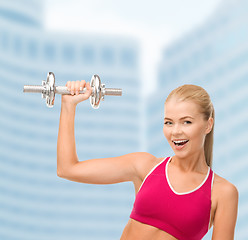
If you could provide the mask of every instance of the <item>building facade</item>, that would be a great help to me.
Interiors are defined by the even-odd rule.
[[[215,129],[213,169],[216,173],[225,178],[237,186],[239,193],[239,212],[235,238],[240,239],[246,239],[248,234],[247,228],[248,220],[248,203],[247,205],[248,194],[247,183],[248,151],[245,140],[248,134],[248,106],[246,103],[248,100],[248,83],[247,79],[248,75],[248,5],[247,1],[240,0],[238,1],[223,1],[219,7],[205,23],[197,29],[192,31],[176,41],[164,50],[164,54],[160,64],[159,71],[158,89],[149,99],[147,111],[147,128],[146,135],[148,151],[160,157],[173,154],[163,134],[163,126],[164,102],[169,93],[175,88],[184,84],[195,84],[204,87],[209,93],[215,108]],[[209,235],[204,239],[211,239]]]
[[[90,80],[93,74],[98,74],[107,87],[123,88],[123,97],[112,97],[106,96],[99,109],[95,110],[91,108],[89,101],[81,103],[77,107],[75,130],[78,156],[80,160],[119,156],[130,152],[139,151],[141,147],[140,141],[141,129],[139,123],[141,98],[138,93],[140,88],[138,61],[139,55],[139,47],[136,40],[119,36],[89,35],[46,31],[42,26],[43,10],[43,1],[21,0],[4,1],[0,0],[0,80],[1,84],[0,93],[1,98],[0,105],[1,113],[0,122],[1,128],[0,149],[0,239],[43,239],[85,239],[89,240],[98,239],[114,240],[119,238],[124,227],[128,220],[134,196],[133,186],[129,183],[103,186],[73,183],[57,177],[56,166],[56,150],[60,108],[60,96],[56,96],[54,109],[47,108],[44,99],[38,94],[31,94],[23,93],[23,85],[41,85],[41,80],[46,80],[47,72],[54,72],[56,79],[56,85],[65,85],[68,80]]]

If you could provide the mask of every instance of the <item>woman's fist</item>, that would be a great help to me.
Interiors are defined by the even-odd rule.
[[[92,90],[89,82],[85,83],[87,82],[84,80],[80,81],[68,81],[66,84],[68,91],[72,92],[71,93],[71,95],[62,95],[62,103],[68,103],[72,104],[76,106],[79,103],[88,99],[90,96],[92,92]],[[80,94],[78,93],[84,89],[85,88],[86,88],[86,92],[82,94]]]

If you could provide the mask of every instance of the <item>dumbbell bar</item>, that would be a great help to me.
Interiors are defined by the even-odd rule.
[[[62,94],[71,95],[70,91],[68,91],[66,86],[55,86],[55,77],[54,73],[50,72],[49,72],[47,76],[47,81],[42,81],[42,85],[41,86],[37,85],[25,85],[23,91],[24,92],[40,93],[42,94],[42,98],[46,98],[46,103],[48,107],[53,107],[55,98],[55,94]],[[122,94],[122,89],[112,88],[105,88],[105,84],[101,84],[101,81],[99,76],[97,75],[93,75],[91,79],[90,85],[92,89],[92,93],[90,97],[90,100],[91,106],[95,109],[99,108],[100,101],[103,101],[105,95],[117,96],[121,96]],[[82,94],[86,92],[86,88],[83,89],[83,90],[78,93]]]

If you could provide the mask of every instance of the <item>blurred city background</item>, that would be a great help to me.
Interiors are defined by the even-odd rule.
[[[123,97],[106,97],[98,110],[92,109],[89,102],[84,102],[77,107],[75,130],[78,156],[80,160],[118,156],[135,151],[147,151],[159,157],[165,157],[173,154],[163,135],[163,104],[170,91],[179,85],[191,83],[204,87],[209,93],[215,107],[216,116],[213,171],[236,185],[239,191],[239,209],[235,239],[246,240],[248,235],[248,185],[248,151],[246,139],[248,134],[248,2],[244,0],[194,1],[175,1],[174,5],[166,1],[117,1],[80,1],[0,0],[0,179],[0,240],[50,240],[55,239],[112,240],[119,239],[130,215],[134,198],[134,191],[132,183],[123,183],[111,185],[90,185],[71,182],[57,177],[56,166],[56,151],[58,127],[60,111],[60,96],[56,96],[55,105],[52,109],[48,108],[39,94],[23,94],[23,85],[39,85],[50,71],[55,73],[56,85],[64,85],[69,80],[90,80],[93,74],[98,74],[107,87],[123,88]],[[204,239],[211,239],[212,228]]]

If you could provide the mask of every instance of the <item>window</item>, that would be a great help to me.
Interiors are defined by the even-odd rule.
[[[107,48],[103,48],[101,56],[102,58],[103,63],[107,65],[113,65],[114,63],[114,50],[109,47],[105,47]]]
[[[120,57],[121,63],[121,64],[127,67],[134,67],[136,64],[136,58],[135,54],[132,49],[123,49],[121,53],[121,59]]]
[[[89,64],[93,64],[95,61],[95,52],[92,46],[85,46],[82,50],[82,59],[84,63]]]
[[[75,56],[75,50],[73,46],[71,45],[66,45],[68,46],[64,46],[63,53],[63,59],[67,62],[72,62],[74,60]]]
[[[29,41],[28,44],[27,48],[28,54],[29,57],[33,59],[35,59],[37,57],[38,51],[37,42],[33,39]]]
[[[53,61],[55,58],[55,53],[56,53],[54,44],[52,43],[45,43],[44,48],[44,55],[46,60]]]

